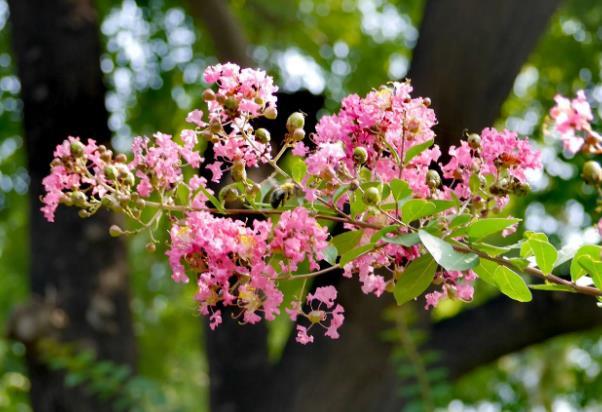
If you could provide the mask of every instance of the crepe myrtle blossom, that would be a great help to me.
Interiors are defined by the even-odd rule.
[[[524,267],[502,255],[505,249],[484,242],[489,235],[509,234],[517,229],[517,220],[497,215],[510,196],[527,193],[526,171],[541,168],[540,155],[527,141],[511,131],[488,128],[467,135],[449,151],[449,161],[443,164],[433,129],[437,120],[428,98],[413,97],[410,81],[389,83],[362,96],[354,94],[343,99],[339,112],[321,117],[314,132],[305,130],[305,114],[296,111],[288,117],[278,153],[273,153],[270,131],[257,127],[259,117],[272,121],[277,116],[276,87],[265,72],[227,63],[208,67],[202,77],[208,87],[202,93],[206,108],[193,110],[185,117],[189,127],[176,134],[157,133],[133,139],[130,155],[116,154],[104,146],[72,136],[56,148],[49,175],[43,181],[42,214],[52,222],[59,204],[77,207],[82,217],[90,217],[103,207],[128,218],[128,227],[110,226],[112,237],[143,232],[149,239],[146,249],[152,254],[162,242],[174,282],[194,286],[198,309],[213,330],[230,317],[244,325],[274,320],[284,310],[296,324],[292,331],[301,345],[319,340],[318,328],[330,339],[338,339],[345,317],[335,286],[319,286],[309,293],[312,278],[327,276],[356,280],[363,293],[378,297],[391,292],[399,304],[420,298],[429,310],[443,299],[471,301],[477,274],[495,286],[488,262],[515,271],[522,266],[528,274],[598,298],[602,292],[552,276],[538,254],[534,261],[543,263],[543,269],[526,259],[552,247],[543,234],[523,239],[523,244],[538,242],[521,250]],[[580,94],[574,102],[557,99],[558,108],[552,116],[563,133],[589,132],[591,117]],[[593,161],[582,176],[590,184],[602,185],[602,167]],[[530,300],[529,287],[519,284],[500,291],[522,301]],[[263,181],[246,171],[261,166],[272,169]],[[214,159],[206,163],[200,152],[204,139],[213,151]],[[201,168],[211,172],[211,183],[197,172]],[[167,226],[169,237],[156,236]]]
[[[582,149],[587,138],[591,137],[595,140],[599,140],[599,136],[592,131],[590,123],[593,119],[592,111],[583,90],[579,90],[573,99],[569,99],[561,95],[556,95],[554,99],[556,103],[550,111],[550,116],[553,122],[553,129],[558,135],[562,142],[565,153],[570,156],[574,155]]]
[[[299,321],[300,317],[309,322],[309,326],[304,326],[297,323],[296,330],[296,341],[302,344],[314,343],[314,336],[309,334],[315,327],[319,327],[325,331],[324,335],[333,339],[337,339],[340,337],[338,330],[342,325],[344,321],[344,308],[339,304],[334,304],[337,297],[337,289],[333,286],[317,287],[314,293],[307,294],[307,310],[303,310],[299,301],[293,301],[290,308],[287,312],[292,321]]]

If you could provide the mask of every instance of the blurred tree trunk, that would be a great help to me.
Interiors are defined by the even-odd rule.
[[[9,0],[13,47],[22,89],[24,128],[30,178],[30,245],[31,261],[29,277],[34,298],[65,313],[67,325],[53,324],[61,340],[76,342],[96,351],[98,357],[133,366],[135,362],[135,347],[130,310],[124,244],[107,236],[112,217],[106,213],[84,220],[80,219],[74,209],[59,208],[55,224],[46,223],[39,211],[42,191],[41,180],[48,173],[54,147],[69,135],[96,139],[101,143],[109,143],[108,115],[104,104],[105,90],[99,65],[101,48],[96,10],[91,0]],[[52,371],[37,357],[32,344],[27,356],[31,382],[31,398],[34,411],[105,411],[111,408],[90,394],[82,387],[66,388],[60,372]]]

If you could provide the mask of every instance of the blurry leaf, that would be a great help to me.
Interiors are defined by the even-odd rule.
[[[409,233],[393,237],[383,237],[382,240],[387,243],[397,244],[402,246],[409,247],[414,245],[420,242],[420,239],[417,233]]]
[[[397,201],[409,196],[413,193],[412,192],[407,182],[397,179],[393,179],[389,184],[393,198]]]
[[[591,256],[583,255],[578,258],[577,260],[580,266],[587,271],[595,285],[598,289],[602,290],[602,261],[592,259]]]
[[[331,242],[339,252],[346,251],[350,250],[356,247],[360,240],[363,234],[363,230],[356,230],[344,232],[332,238]]]
[[[404,157],[404,164],[408,164],[413,158],[419,155],[427,149],[433,144],[433,139],[431,139],[419,144],[415,145],[410,148],[406,150]]]
[[[302,181],[306,174],[307,170],[307,165],[303,159],[295,156],[294,155],[291,167],[291,175],[294,181],[298,183]]]
[[[408,302],[421,294],[429,287],[433,280],[437,266],[437,264],[430,255],[423,255],[409,264],[400,276],[395,285],[394,296],[398,305]]]
[[[601,260],[601,255],[602,247],[597,245],[584,245],[578,249],[573,258],[570,265],[570,272],[572,281],[576,281],[582,276],[586,273],[585,269],[578,263],[580,256],[590,256],[594,260]]]

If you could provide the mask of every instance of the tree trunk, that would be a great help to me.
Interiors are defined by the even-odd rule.
[[[82,221],[74,209],[59,208],[54,225],[45,221],[40,212],[41,179],[48,173],[54,147],[70,135],[96,139],[101,143],[109,143],[108,116],[104,105],[105,91],[99,66],[100,48],[97,15],[91,0],[9,0],[13,47],[22,88],[24,128],[30,178],[30,243],[31,263],[29,277],[34,298],[61,311],[67,323],[58,325],[60,340],[80,343],[96,351],[98,357],[133,366],[135,362],[135,346],[130,310],[124,244],[108,237],[108,228],[113,218],[105,213]],[[90,394],[83,387],[67,388],[63,383],[62,374],[48,369],[30,344],[27,357],[31,382],[31,398],[34,411],[104,411],[111,408]],[[37,339],[46,337],[39,332]]]

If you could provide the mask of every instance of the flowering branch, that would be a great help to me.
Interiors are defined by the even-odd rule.
[[[531,291],[519,273],[530,275],[546,281],[531,288],[559,288],[600,298],[602,294],[602,248],[590,245],[577,253],[571,266],[571,281],[552,275],[559,254],[544,234],[527,232],[520,244],[520,257],[508,257],[509,247],[485,243],[490,235],[512,233],[520,220],[499,215],[511,196],[529,192],[525,171],[541,169],[540,154],[513,132],[488,129],[467,135],[459,146],[450,148],[450,162],[438,163],[441,154],[432,131],[437,119],[427,98],[413,98],[410,82],[392,83],[361,97],[354,95],[343,98],[341,111],[321,118],[307,146],[304,114],[296,112],[288,116],[283,147],[273,157],[269,130],[254,127],[255,119],[276,119],[276,86],[264,72],[227,64],[208,67],[204,74],[205,83],[216,86],[203,91],[207,114],[195,109],[185,119],[193,126],[176,136],[158,133],[152,138],[134,138],[131,158],[72,136],[56,149],[50,175],[44,179],[45,192],[42,211],[51,222],[58,204],[79,207],[81,217],[91,216],[103,207],[130,217],[136,226],[132,231],[111,226],[112,236],[149,231],[148,251],[156,250],[155,232],[163,216],[169,224],[168,258],[174,281],[186,283],[195,278],[200,313],[209,317],[211,329],[222,323],[222,310],[229,307],[243,324],[273,319],[284,309],[297,324],[297,340],[304,345],[314,341],[311,331],[323,329],[326,336],[336,339],[344,318],[344,309],[335,302],[338,293],[332,285],[306,292],[307,280],[341,269],[343,277],[357,277],[365,294],[392,293],[399,304],[415,299],[434,286],[425,296],[427,309],[445,298],[471,301],[477,276],[517,301],[530,301]],[[582,99],[574,103],[557,100],[560,107],[552,111],[558,129],[584,131],[592,136]],[[203,177],[183,171],[207,167],[218,184],[228,171],[233,181],[214,194]],[[283,308],[284,294],[281,281],[303,280],[302,290],[288,299],[290,306]],[[246,171],[263,165],[270,165],[275,172],[263,182],[252,181]],[[207,165],[198,150],[203,139],[212,144],[217,161]],[[602,184],[602,167],[583,175],[585,179]],[[345,231],[333,237],[323,222],[341,223]],[[578,278],[588,275],[596,287],[577,284]],[[277,163],[287,155],[287,171]],[[582,147],[592,148],[585,137]],[[321,261],[330,265],[320,270]]]

